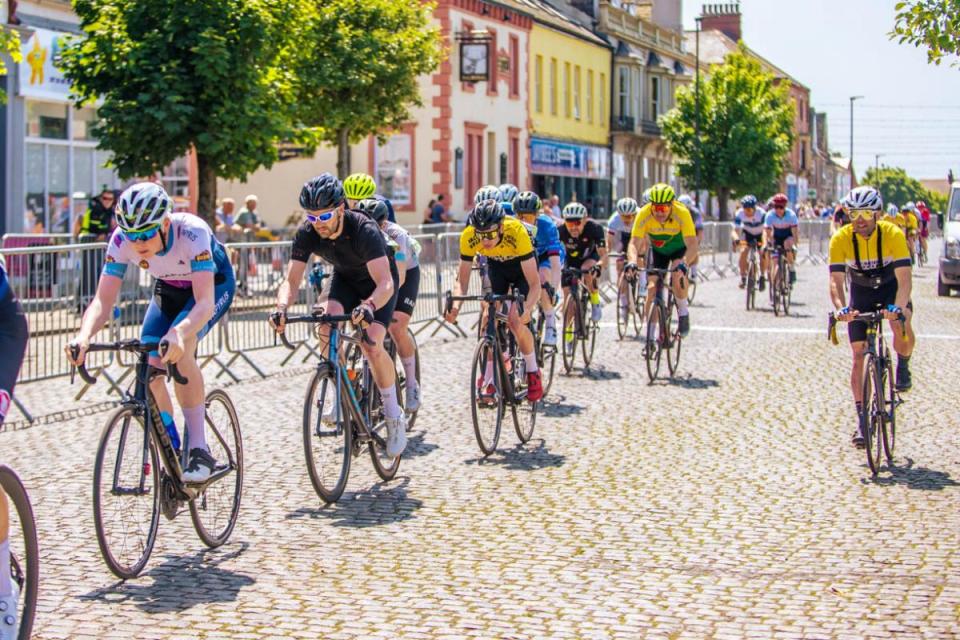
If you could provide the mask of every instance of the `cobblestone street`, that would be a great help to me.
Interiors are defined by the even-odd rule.
[[[237,527],[226,546],[207,552],[185,515],[161,523],[152,559],[140,579],[118,584],[99,556],[92,516],[91,481],[97,443],[107,412],[0,433],[4,460],[20,472],[34,502],[43,558],[36,637],[53,638],[747,638],[958,637],[960,626],[960,424],[955,386],[960,349],[960,300],[936,297],[936,266],[917,270],[914,281],[918,346],[913,359],[914,384],[898,414],[897,467],[872,480],[863,454],[848,443],[855,424],[848,383],[850,354],[845,337],[837,348],[826,340],[827,267],[801,265],[790,318],[773,317],[766,294],[758,294],[759,311],[745,312],[736,277],[713,278],[699,287],[677,380],[648,384],[638,341],[617,342],[613,306],[607,305],[594,367],[557,378],[531,443],[519,447],[508,417],[497,454],[481,461],[470,423],[468,372],[474,340],[438,337],[422,342],[424,405],[396,480],[380,484],[366,456],[355,458],[347,491],[338,504],[324,508],[310,485],[303,459],[301,413],[309,366],[296,357],[282,374],[276,365],[281,349],[253,354],[260,361],[274,361],[268,379],[251,378],[227,388],[240,413],[246,462],[243,502]],[[57,380],[23,386],[20,397],[38,414],[70,409],[76,390]]]

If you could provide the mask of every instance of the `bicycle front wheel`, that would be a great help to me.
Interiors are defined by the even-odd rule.
[[[237,520],[241,501],[244,466],[242,440],[239,421],[235,407],[225,391],[219,389],[208,392],[206,399],[206,410],[207,442],[211,456],[218,462],[212,474],[216,475],[225,474],[188,503],[194,527],[201,540],[210,548],[221,546],[229,539]]]
[[[322,500],[329,504],[339,499],[345,488],[350,471],[353,432],[347,414],[347,409],[341,398],[337,398],[337,383],[333,365],[318,369],[309,383],[303,411],[303,430],[304,450],[308,472],[315,491]],[[340,409],[339,416],[336,409],[339,403]]]
[[[95,529],[102,557],[113,574],[122,579],[131,579],[138,576],[148,561],[156,538],[160,513],[159,490],[160,468],[156,445],[141,416],[132,407],[121,407],[112,414],[102,433],[94,467],[93,500]]]
[[[881,436],[883,416],[885,409],[882,397],[882,383],[875,355],[867,354],[864,369],[862,388],[862,400],[861,431],[864,439],[868,465],[873,475],[877,475],[880,469],[881,451]]]
[[[584,337],[582,343],[582,352],[584,360],[584,366],[589,367],[592,361],[595,349],[596,341],[596,337],[599,330],[598,322],[591,320],[585,320],[584,329]]]
[[[562,342],[562,356],[565,373],[570,374],[574,366],[577,345],[579,338],[577,334],[577,329],[578,317],[580,312],[578,303],[573,291],[565,299],[561,316],[563,320],[563,329],[561,338]]]
[[[31,504],[27,493],[19,477],[13,470],[5,465],[0,465],[0,487],[6,496],[8,504],[13,502],[13,509],[8,508],[10,568],[12,582],[17,585],[19,593],[17,617],[19,621],[19,640],[26,640],[30,638],[35,617],[38,594],[39,568],[39,554],[36,525]]]
[[[682,344],[682,337],[680,336],[678,324],[673,322],[674,317],[678,317],[675,312],[677,308],[675,304],[671,304],[667,312],[668,316],[668,320],[666,325],[667,349],[667,360],[668,368],[671,378],[675,375],[679,367],[679,363]]]
[[[636,279],[629,288],[629,305],[635,335],[638,339],[641,335],[641,329],[642,325],[644,297],[640,295],[639,283]]]
[[[750,310],[754,308],[755,301],[756,281],[756,275],[755,266],[751,263],[748,270],[748,273],[746,289],[746,310]]]
[[[646,343],[644,349],[647,370],[649,379],[651,383],[656,380],[659,370],[663,346],[663,340],[661,328],[663,314],[661,304],[655,302],[651,309],[646,326]]]
[[[616,303],[616,313],[617,331],[620,341],[625,338],[629,328],[630,320],[629,292],[631,287],[621,276]]]
[[[896,414],[897,398],[891,357],[887,356],[886,361],[884,380],[886,409],[884,414],[883,429],[883,444],[888,467],[893,467],[896,435]]]
[[[496,449],[500,434],[504,411],[503,381],[498,361],[499,355],[492,340],[484,339],[478,343],[474,353],[470,382],[471,388],[471,407],[475,437],[484,457],[492,454]]]

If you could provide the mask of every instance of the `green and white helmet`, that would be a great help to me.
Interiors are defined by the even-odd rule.
[[[127,188],[121,195],[115,209],[115,216],[117,224],[122,231],[136,231],[161,222],[172,209],[172,200],[165,190],[161,185],[151,182],[139,182]]]

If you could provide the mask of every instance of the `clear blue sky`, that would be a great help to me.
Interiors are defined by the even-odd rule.
[[[863,95],[854,106],[854,163],[858,176],[875,163],[875,154],[883,154],[879,164],[904,167],[915,178],[944,178],[949,166],[960,177],[960,67],[928,65],[925,50],[890,40],[886,34],[894,27],[894,0],[742,0],[742,38],[753,49],[809,88],[814,109],[827,112],[830,148],[849,156],[849,96]],[[704,2],[683,1],[684,27],[692,30]]]

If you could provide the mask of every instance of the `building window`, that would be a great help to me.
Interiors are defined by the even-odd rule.
[[[593,70],[587,70],[586,101],[586,111],[588,123],[593,123],[594,119],[594,74]]]
[[[651,77],[651,119],[654,120],[660,115],[661,109],[660,91],[661,87],[660,77]]]
[[[800,144],[800,169],[807,169],[807,153],[806,144],[802,141]]]
[[[508,182],[515,185],[520,185],[520,141],[521,129],[510,127],[508,131],[509,146],[508,149],[509,158],[508,163]]]
[[[632,113],[638,117],[642,117],[643,101],[642,103],[643,73],[641,69],[635,69],[633,75],[633,82],[632,109]]]
[[[519,38],[515,35],[510,35],[509,40],[510,70],[510,98],[519,98],[520,90],[520,67]]]
[[[535,70],[534,83],[535,81],[534,91],[535,109],[537,113],[543,113],[543,59],[541,55],[537,55],[535,59]]]
[[[475,83],[469,82],[461,82],[461,88],[464,92],[473,93],[475,92]],[[461,30],[465,33],[469,33],[473,31],[474,27],[473,23],[465,20],[461,24]],[[491,61],[488,59],[487,65],[491,64]]]
[[[606,94],[607,96],[606,78],[605,74],[601,72],[600,76],[599,99],[599,111],[598,109],[599,121],[602,123],[606,121]]]
[[[564,110],[564,115],[567,119],[571,117],[571,66],[569,62],[565,62],[564,65],[563,88]]]
[[[621,66],[618,70],[618,103],[617,101],[618,115],[621,117],[630,117],[630,69]]]
[[[397,208],[406,209],[413,208],[415,204],[414,187],[415,174],[414,147],[414,126],[406,126],[403,131],[390,135],[383,144],[376,146],[374,156],[374,176],[380,194],[389,199]]]
[[[578,64],[574,70],[573,102],[574,117],[577,121],[581,119],[581,68]]]
[[[549,89],[550,93],[550,113],[554,116],[558,115],[557,95],[558,89],[558,77],[557,58],[551,58],[550,67],[550,85]]]

